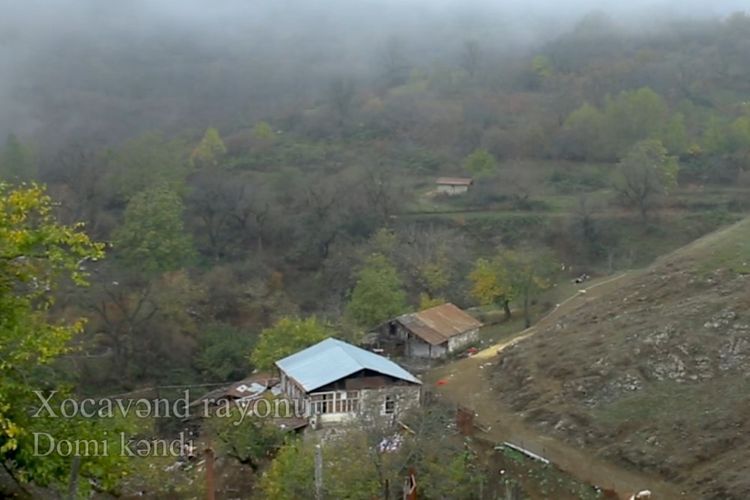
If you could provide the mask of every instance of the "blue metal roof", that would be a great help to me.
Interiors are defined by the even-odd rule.
[[[422,384],[418,379],[398,365],[384,357],[336,339],[329,338],[319,343],[276,362],[277,367],[302,386],[305,391],[309,392],[365,369],[417,384]]]

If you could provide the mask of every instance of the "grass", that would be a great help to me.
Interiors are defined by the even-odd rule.
[[[711,273],[719,269],[723,269],[739,274],[750,274],[750,217],[749,217],[723,230],[696,241],[680,253],[681,257],[693,260],[698,263],[698,269],[703,273]]]
[[[601,498],[600,494],[591,486],[572,477],[553,465],[541,463],[532,459],[513,449],[504,446],[496,448],[496,460],[504,467],[508,469],[505,475],[504,483],[518,483],[522,486],[529,498],[566,498],[585,500],[593,500]]]
[[[678,419],[689,422],[693,427],[701,427],[707,425],[735,412],[738,407],[747,403],[750,396],[750,388],[740,376],[696,383],[679,383],[672,381],[666,381],[650,384],[631,396],[623,398],[599,408],[593,412],[594,417],[604,425],[615,427],[626,424],[648,422],[650,426],[673,424]]]

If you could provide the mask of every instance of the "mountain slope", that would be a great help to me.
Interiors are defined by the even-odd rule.
[[[620,281],[618,288],[582,305],[544,326],[533,336],[504,352],[492,375],[494,391],[533,424],[550,433],[592,449],[606,457],[654,473],[693,489],[692,498],[750,499],[750,477],[745,472],[750,465],[750,289],[750,218],[704,238],[656,262],[651,268]]]

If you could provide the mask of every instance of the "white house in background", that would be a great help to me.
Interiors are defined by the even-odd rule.
[[[389,351],[409,357],[434,358],[439,358],[456,351],[478,340],[481,322],[450,302],[418,312],[401,315],[387,322],[378,328],[378,343]]]
[[[371,418],[387,420],[411,408],[419,406],[421,401],[421,381],[398,365],[384,357],[336,339],[330,338],[276,362],[280,375],[281,390],[290,398],[303,401],[305,412],[313,424],[326,424]]]
[[[473,184],[473,180],[470,178],[441,177],[436,180],[438,194],[457,195],[466,193]]]

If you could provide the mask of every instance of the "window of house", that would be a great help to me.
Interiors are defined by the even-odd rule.
[[[359,409],[360,396],[359,391],[348,391],[344,392],[330,392],[313,394],[310,400],[312,414],[341,413],[356,413]]]
[[[390,415],[395,413],[396,407],[396,402],[394,397],[390,396],[386,396],[384,403],[383,409],[383,413],[387,415]]]
[[[313,395],[312,394],[311,401],[311,409],[313,414],[318,414],[333,413],[334,397],[334,393],[322,393]]]

